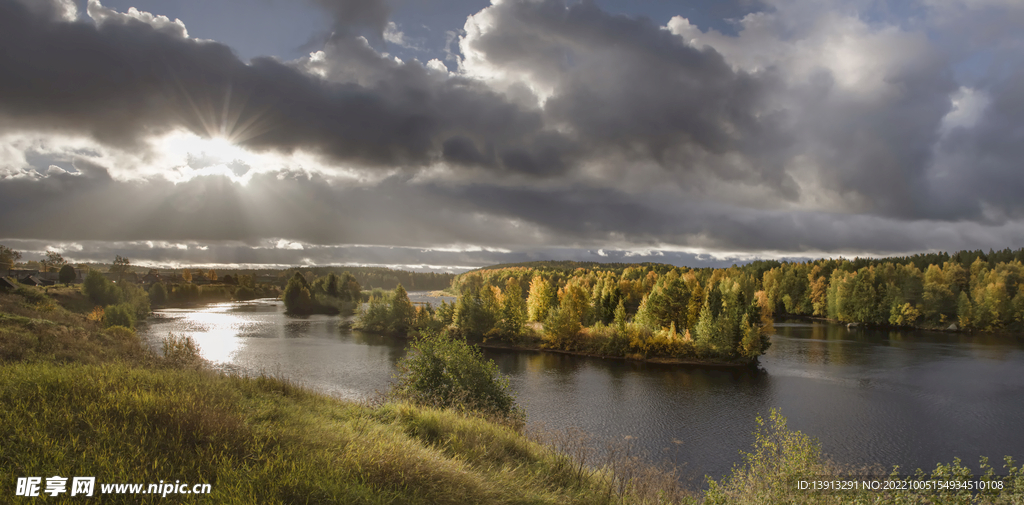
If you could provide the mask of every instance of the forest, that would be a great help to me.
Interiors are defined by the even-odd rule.
[[[943,253],[884,259],[831,259],[800,263],[750,264],[743,268],[761,272],[761,286],[776,313],[820,317],[847,323],[940,329],[1019,333],[1024,330],[1024,293],[1020,289],[1024,274],[1024,250],[1006,251],[961,251],[951,256]]]
[[[403,288],[373,296],[360,313],[359,326],[366,330],[402,334],[445,332],[481,343],[499,343],[515,347],[540,348],[584,354],[642,359],[693,360],[721,363],[751,363],[768,348],[772,316],[763,291],[757,291],[754,277],[741,271],[717,270],[706,277],[696,275],[701,272],[664,265],[626,267],[620,274],[612,270],[548,270],[514,266],[469,272],[456,277],[451,288],[459,297],[452,305],[443,301],[439,307],[412,306]]]
[[[309,282],[303,274],[296,271],[289,281],[282,296],[287,312],[291,314],[310,314],[317,313],[336,314],[341,311],[354,309],[362,299],[360,284],[347,271],[337,276],[333,271],[323,277],[314,278],[314,282]]]
[[[803,262],[757,261],[739,267],[694,269],[662,264],[611,264],[564,262],[538,262],[490,267],[467,272],[454,278],[449,291],[459,297],[454,304],[443,303],[438,307],[414,307],[403,290],[393,293],[378,292],[361,312],[360,325],[367,330],[400,334],[444,331],[477,341],[635,359],[682,360],[727,363],[752,362],[767,350],[775,316],[817,317],[844,323],[963,331],[1016,332],[1024,331],[1024,249],[997,251],[965,251],[886,258],[824,259]]]
[[[677,328],[693,329],[699,318],[699,309],[709,296],[720,296],[724,291],[718,285],[723,278],[738,282],[746,300],[762,296],[767,312],[779,316],[812,316],[841,322],[884,326],[1016,332],[1024,331],[1024,292],[1019,288],[1024,280],[1024,249],[998,251],[961,251],[953,254],[937,253],[888,258],[822,259],[802,262],[760,261],[724,269],[697,269],[647,264],[615,268],[600,272],[560,262],[552,265],[533,264],[529,267],[488,268],[465,273],[453,282],[453,289],[460,293],[470,276],[480,276],[483,283],[492,286],[504,285],[510,277],[533,290],[532,281],[537,276],[547,279],[553,290],[560,291],[575,278],[591,288],[590,307],[606,323],[616,298],[624,299],[627,314],[656,328],[675,322]],[[531,302],[531,320],[543,321],[545,303]],[[678,277],[686,279],[680,289],[671,280]],[[708,291],[707,286],[719,287]]]

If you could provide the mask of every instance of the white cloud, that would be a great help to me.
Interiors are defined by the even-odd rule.
[[[926,57],[931,49],[926,34],[919,32],[907,32],[896,26],[870,24],[855,12],[829,9],[826,3],[778,1],[774,3],[774,11],[749,14],[739,22],[738,36],[725,35],[714,30],[704,32],[680,15],[672,18],[665,28],[695,47],[711,46],[737,68],[750,72],[761,72],[771,68],[781,70],[781,76],[791,82],[808,82],[827,72],[844,91],[867,97],[887,92],[892,75]]]
[[[439,60],[435,58],[428,61],[426,67],[431,70],[445,76],[449,75],[449,71],[447,67],[444,63]]]
[[[971,128],[981,119],[982,115],[991,102],[990,97],[983,91],[962,86],[951,98],[952,107],[943,119],[940,128],[943,135],[947,134],[954,128],[960,127],[965,128]]]
[[[409,49],[419,49],[418,46],[406,38],[405,34],[401,31],[395,22],[388,22],[383,33],[384,41]]]
[[[276,242],[274,247],[278,249],[297,250],[303,250],[304,246],[298,242],[292,242],[285,239],[280,239]]]
[[[172,21],[167,17],[162,15],[156,15],[131,7],[126,13],[121,13],[109,8],[102,6],[100,0],[88,0],[87,14],[99,25],[112,22],[123,24],[133,20],[147,24],[159,31],[188,39],[188,32],[183,22],[177,18]]]

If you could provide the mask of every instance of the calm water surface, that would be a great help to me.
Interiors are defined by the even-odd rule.
[[[657,457],[671,459],[693,476],[723,476],[740,460],[739,451],[751,448],[756,416],[779,407],[791,426],[820,439],[825,452],[841,463],[898,465],[905,469],[926,468],[958,458],[975,465],[981,455],[1000,465],[1004,454],[1024,460],[1024,344],[1015,338],[920,332],[895,332],[851,329],[836,324],[776,323],[777,332],[759,370],[730,370],[644,364],[536,352],[484,351],[508,375],[532,425],[553,429],[575,426],[604,439],[629,441]],[[339,317],[313,316],[302,318],[284,316],[282,303],[272,299],[248,302],[217,304],[195,309],[157,310],[142,335],[152,343],[169,333],[194,336],[206,358],[227,370],[281,374],[336,396],[361,400],[386,389],[397,361],[405,354],[406,340],[338,329]],[[413,301],[428,299],[424,293],[412,293]]]

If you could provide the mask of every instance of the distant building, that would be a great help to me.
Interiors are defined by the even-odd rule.
[[[35,286],[52,286],[56,282],[47,280],[41,278],[37,275],[28,275],[24,277],[19,279],[19,282],[26,285]]]
[[[102,273],[106,278],[112,282],[118,282],[120,277],[120,280],[124,282],[138,283],[140,278],[137,273],[133,272],[127,272],[120,276],[116,274],[109,272]]]

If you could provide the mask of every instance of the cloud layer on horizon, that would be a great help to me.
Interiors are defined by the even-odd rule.
[[[325,249],[307,257],[293,250],[224,263],[363,263],[342,249],[370,245],[399,251],[380,263],[480,266],[507,256],[534,260],[543,253],[585,259],[599,251],[668,250],[678,262],[699,262],[701,252],[729,258],[870,254],[1024,246],[1024,5],[997,1],[921,0],[913,16],[879,13],[860,1],[773,0],[737,21],[736,35],[701,30],[680,16],[661,27],[649,19],[614,15],[589,2],[504,0],[469,16],[458,44],[458,71],[451,72],[439,62],[402,61],[380,52],[363,35],[388,31],[389,5],[379,0],[315,0],[335,21],[335,31],[307,57],[292,62],[260,57],[244,63],[224,44],[190,38],[183,22],[140,11],[117,12],[94,0],[78,15],[72,2],[0,0],[0,45],[14,49],[0,55],[0,240],[31,244],[77,242],[106,252],[105,244],[194,243],[258,249],[277,239]],[[167,261],[217,262],[194,248],[167,255]],[[430,255],[455,244],[466,249],[457,255]]]

